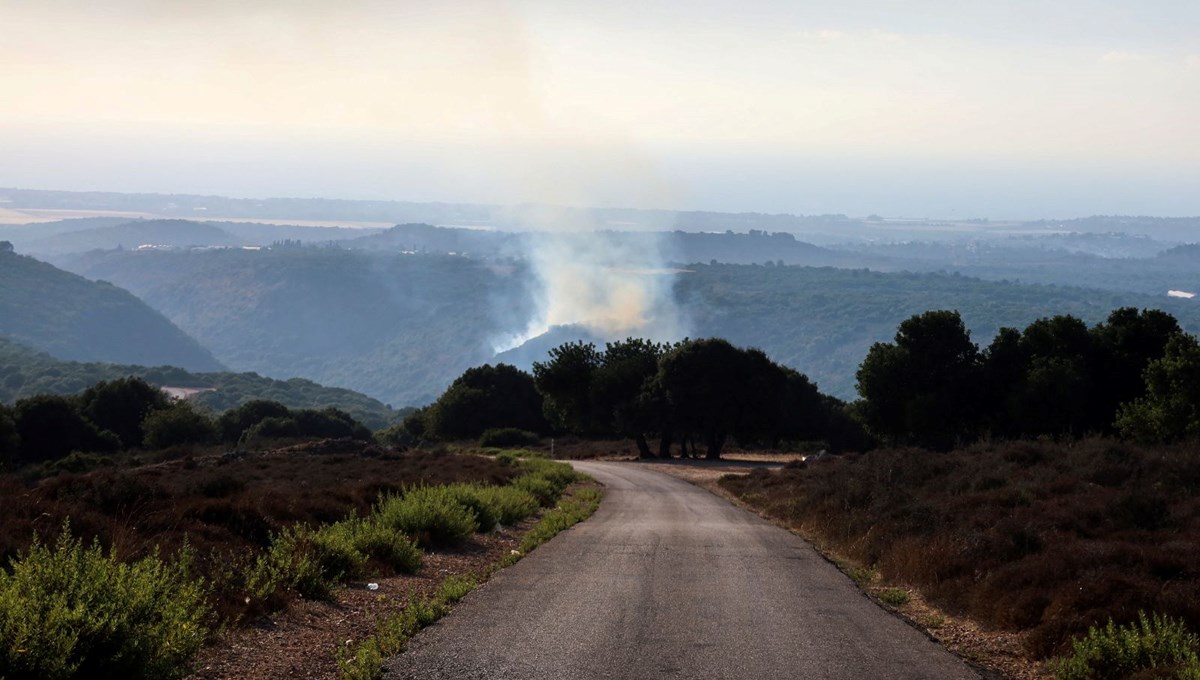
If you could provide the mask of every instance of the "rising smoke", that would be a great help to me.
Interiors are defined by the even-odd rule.
[[[686,318],[674,298],[673,285],[678,271],[668,268],[665,232],[638,233],[589,230],[568,227],[553,231],[539,231],[525,235],[525,252],[534,280],[530,292],[533,297],[533,314],[519,329],[496,339],[493,345],[497,353],[512,349],[559,326],[573,326],[585,331],[588,336],[605,340],[616,340],[631,336],[663,341],[679,340],[686,334]]]

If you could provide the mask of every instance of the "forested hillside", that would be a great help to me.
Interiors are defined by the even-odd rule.
[[[823,391],[845,399],[854,397],[854,372],[873,342],[889,340],[898,324],[908,317],[930,309],[958,309],[974,337],[985,343],[1002,327],[1023,327],[1040,317],[1062,314],[1075,315],[1091,325],[1104,319],[1112,309],[1125,306],[1162,309],[1174,315],[1185,330],[1194,333],[1200,330],[1200,307],[1189,300],[1090,289],[997,282],[944,274],[883,273],[850,269],[716,265],[690,265],[692,273],[679,276],[676,294],[692,317],[693,336],[723,337],[736,344],[761,347],[775,360],[804,372],[816,381]]]
[[[15,254],[6,243],[0,246],[0,336],[7,336],[63,359],[180,366],[192,370],[210,371],[222,369],[221,364],[205,349],[161,314],[127,291],[107,282],[89,280],[29,257]]]
[[[159,387],[184,387],[208,390],[192,396],[190,400],[218,412],[230,409],[253,400],[271,400],[295,409],[322,409],[330,407],[341,409],[371,428],[385,427],[395,419],[396,413],[381,402],[351,390],[328,387],[300,378],[277,380],[250,373],[215,372],[211,373],[195,373],[168,366],[153,367],[107,363],[63,361],[0,337],[0,405],[42,394],[67,395],[79,393],[97,382],[135,376]]]
[[[195,336],[232,368],[286,379],[298,375],[325,384],[352,388],[399,407],[431,401],[464,368],[489,360],[493,353],[489,341],[498,333],[523,323],[530,311],[524,305],[523,280],[512,267],[502,267],[460,257],[362,253],[333,248],[284,248],[256,251],[236,249],[170,252],[159,251],[94,253],[77,262],[78,271],[124,285]]]
[[[502,265],[461,257],[349,251],[336,248],[294,248],[265,251],[117,252],[91,253],[74,264],[85,275],[114,281],[136,293],[202,342],[231,368],[283,378],[299,375],[319,382],[358,390],[397,406],[427,404],[467,367],[492,360],[492,339],[524,327],[531,311],[527,272],[518,265]],[[1200,330],[1200,308],[1189,300],[1078,288],[988,281],[947,274],[886,273],[829,268],[696,264],[677,276],[676,293],[694,336],[724,337],[737,344],[763,348],[773,359],[810,375],[825,392],[844,398],[854,397],[854,372],[872,343],[889,339],[899,321],[928,309],[958,309],[977,338],[989,338],[1002,326],[1022,327],[1042,316],[1066,312],[1094,324],[1116,307],[1160,308],[1175,315],[1187,331]],[[540,357],[520,352],[504,359],[527,369]]]

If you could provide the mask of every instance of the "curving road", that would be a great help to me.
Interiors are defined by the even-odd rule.
[[[977,678],[968,666],[917,631],[873,604],[842,574],[799,538],[687,482],[631,464],[584,462],[575,464],[607,487],[605,499],[593,517],[541,547],[467,597],[451,614],[413,639],[406,652],[388,662],[384,673],[388,679],[531,679],[535,680],[685,678],[842,678],[862,680],[881,678]]]

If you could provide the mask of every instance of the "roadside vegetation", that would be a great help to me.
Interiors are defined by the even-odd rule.
[[[513,455],[497,459],[449,453],[384,451],[366,441],[325,440],[245,454],[193,456],[147,465],[116,465],[39,479],[10,474],[0,477],[0,494],[5,506],[0,522],[0,553],[8,569],[0,569],[0,676],[8,679],[105,677],[176,678],[189,674],[191,658],[219,631],[289,607],[297,599],[331,599],[342,582],[420,571],[427,550],[455,550],[478,534],[519,523],[556,504],[566,487],[581,478],[565,464]],[[450,582],[438,611],[465,592],[462,585]],[[546,518],[557,517],[574,502],[546,511]]]
[[[751,349],[713,338],[661,344],[634,338],[605,344],[570,343],[559,346],[529,374],[504,364],[469,369],[434,402],[376,433],[339,408],[294,408],[275,401],[251,400],[217,414],[186,400],[174,401],[137,376],[102,381],[71,395],[34,395],[0,409],[0,461],[10,473],[1,477],[0,557],[10,562],[4,585],[51,547],[65,564],[84,554],[95,569],[168,564],[202,592],[197,617],[205,631],[289,606],[296,598],[325,599],[342,583],[380,574],[413,573],[428,551],[446,550],[555,506],[576,476],[570,468],[518,449],[550,436],[566,445],[553,451],[603,452],[613,441],[632,442],[640,457],[719,457],[730,448],[841,453],[721,482],[732,494],[794,525],[890,586],[880,597],[897,608],[914,596],[997,630],[1020,632],[1031,657],[1068,661],[1106,649],[1103,636],[1136,641],[1164,630],[1200,629],[1200,503],[1200,460],[1193,444],[1200,429],[1200,344],[1164,312],[1120,308],[1092,327],[1069,315],[1039,319],[1023,329],[1000,329],[987,347],[976,345],[956,311],[927,311],[900,324],[893,342],[874,344],[857,372],[860,399],[849,404],[824,394],[806,376]],[[517,555],[588,513],[586,494],[545,514]],[[9,594],[6,626],[34,626],[13,612],[39,609]],[[439,446],[464,443],[491,456],[449,454]],[[447,604],[434,597],[412,611],[442,611]],[[379,650],[407,637],[380,631]],[[1174,652],[1169,664],[1191,663]]]

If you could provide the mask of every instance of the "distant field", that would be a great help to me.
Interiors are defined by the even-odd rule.
[[[372,228],[386,228],[394,226],[393,222],[379,221],[307,220],[230,216],[211,216],[201,211],[194,211],[189,214],[163,214],[144,212],[99,210],[37,209],[23,208],[19,210],[0,208],[0,225],[14,225],[51,222],[66,219],[94,217],[127,217],[131,219],[175,219],[184,218],[214,222],[232,222],[266,224],[286,226]]]

